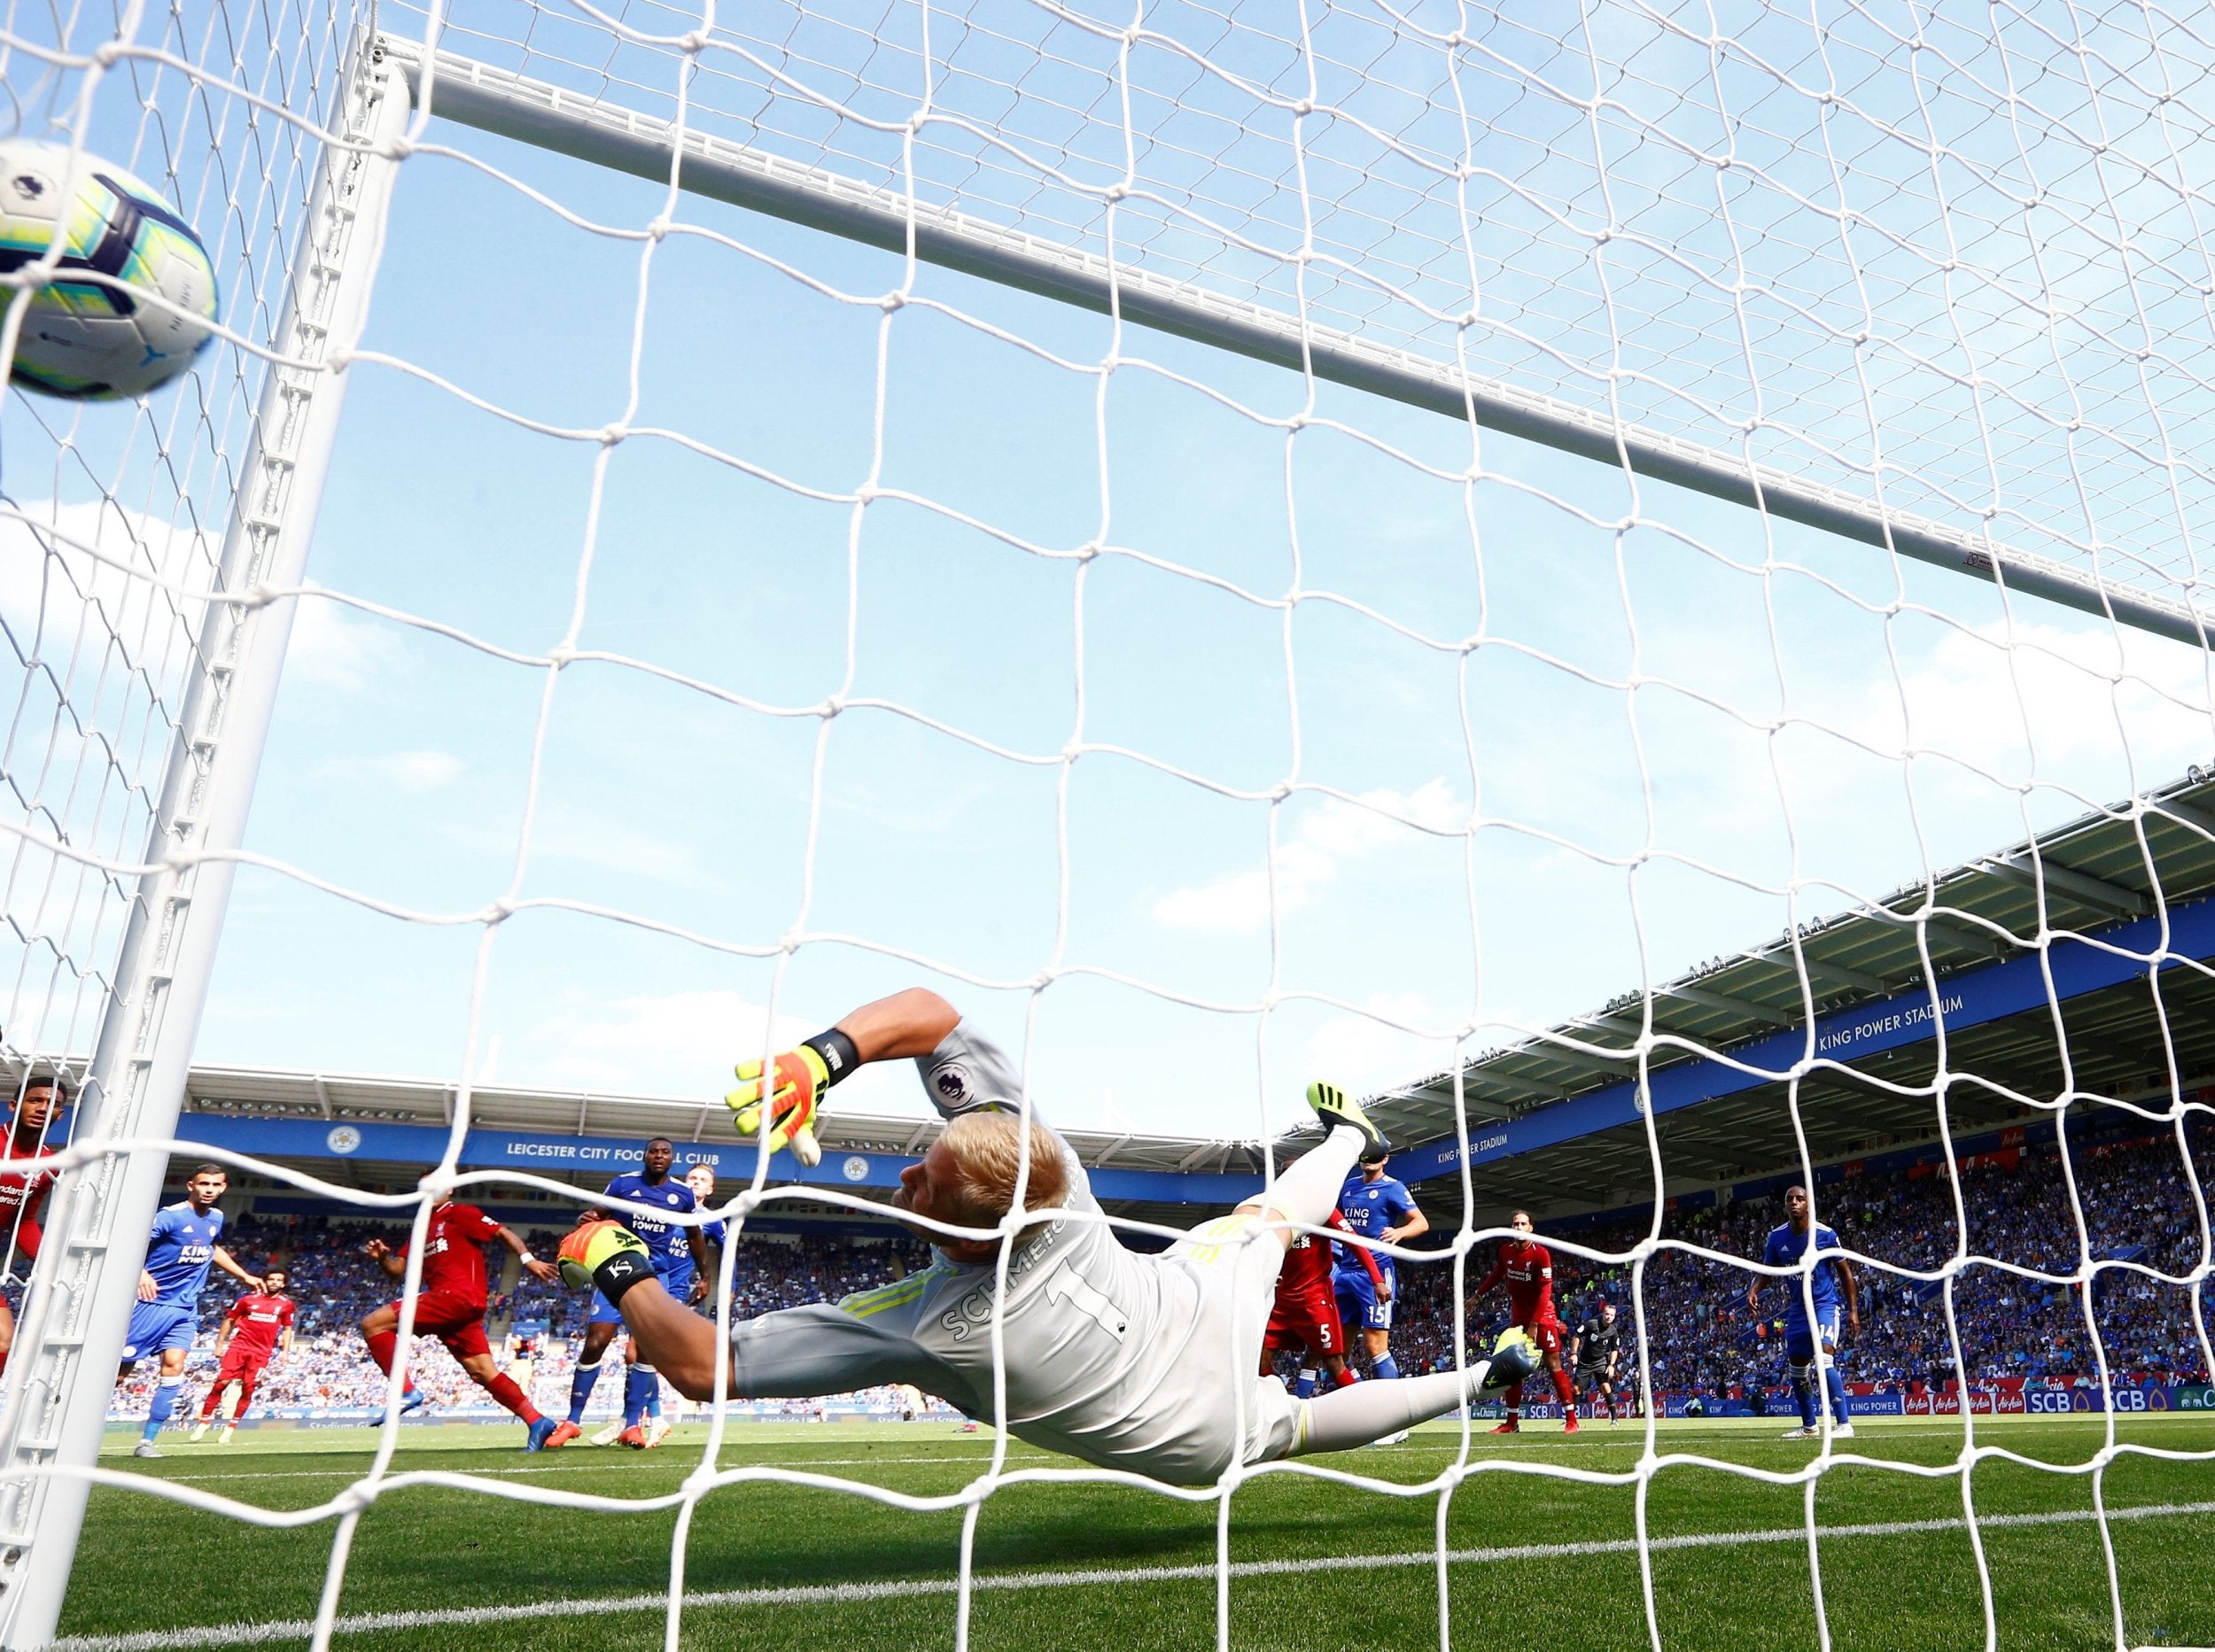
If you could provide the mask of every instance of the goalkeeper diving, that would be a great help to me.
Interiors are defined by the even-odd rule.
[[[1080,1161],[1048,1127],[1022,1114],[1019,1074],[1001,1051],[936,994],[918,988],[867,1005],[771,1064],[746,1063],[729,1100],[742,1134],[762,1133],[764,1148],[812,1154],[817,1109],[828,1088],[867,1062],[913,1058],[946,1128],[921,1161],[903,1171],[896,1208],[952,1227],[991,1230],[1011,1213],[1027,1143],[1026,1224],[1013,1237],[1004,1294],[998,1284],[1001,1240],[921,1229],[937,1247],[933,1265],[883,1288],[751,1318],[731,1328],[728,1395],[744,1398],[808,1397],[909,1383],[1034,1445],[1177,1485],[1210,1484],[1233,1466],[1362,1446],[1527,1377],[1536,1358],[1519,1339],[1463,1370],[1360,1384],[1307,1400],[1294,1399],[1278,1377],[1255,1376],[1286,1249],[1302,1230],[1325,1225],[1358,1157],[1385,1144],[1360,1108],[1331,1085],[1311,1085],[1308,1098],[1327,1129],[1324,1142],[1286,1167],[1270,1190],[1155,1255],[1127,1251],[1102,1219]],[[692,1400],[713,1392],[717,1329],[660,1287],[646,1247],[614,1221],[587,1220],[562,1245],[563,1276],[574,1289],[595,1285],[620,1310],[644,1360]],[[994,1334],[1004,1351],[1005,1412],[994,1403]]]

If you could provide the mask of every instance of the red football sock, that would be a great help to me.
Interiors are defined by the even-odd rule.
[[[256,1386],[257,1377],[255,1374],[250,1373],[238,1379],[238,1398],[231,1415],[234,1421],[244,1417],[251,1403]]]
[[[1566,1414],[1573,1414],[1575,1408],[1574,1393],[1570,1377],[1566,1370],[1557,1369],[1551,1373],[1556,1391]]]
[[[1516,1417],[1519,1413],[1523,1399],[1523,1384],[1519,1381],[1509,1387],[1504,1394],[1505,1408],[1511,1419]]]
[[[1342,1388],[1353,1385],[1361,1380],[1349,1364],[1343,1367],[1337,1372],[1333,1379],[1335,1386]]]
[[[495,1400],[519,1418],[528,1423],[539,1421],[541,1415],[515,1381],[504,1374],[497,1374],[481,1384]]]
[[[371,1361],[379,1369],[390,1374],[393,1367],[397,1352],[398,1336],[396,1330],[376,1333],[365,1333],[365,1340]],[[416,1387],[411,1376],[404,1384],[402,1389],[403,1396],[412,1393]]]
[[[219,1384],[212,1386],[201,1408],[200,1415],[203,1421],[212,1419],[215,1415],[225,1384]],[[242,1402],[240,1409],[245,1409]]]

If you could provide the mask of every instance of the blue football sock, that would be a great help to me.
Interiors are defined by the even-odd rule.
[[[590,1364],[579,1364],[573,1372],[569,1421],[573,1424],[580,1424],[600,1373],[600,1365],[596,1362]]]
[[[651,1369],[632,1365],[626,1374],[624,1408],[626,1427],[638,1426],[641,1422],[648,1396],[657,1384],[658,1379]]]
[[[148,1441],[154,1439],[161,1427],[172,1415],[182,1392],[183,1377],[164,1377],[159,1380],[151,1398],[149,1414],[143,1432],[143,1439]]]
[[[657,1379],[653,1384],[649,1391],[646,1411],[648,1417],[659,1420],[663,1414],[663,1405],[660,1384]]]
[[[1803,1427],[1814,1428],[1816,1423],[1815,1407],[1812,1385],[1805,1377],[1796,1374],[1791,1377],[1791,1388]]]
[[[1849,1421],[1850,1414],[1841,1375],[1837,1367],[1831,1366],[1825,1370],[1825,1385],[1829,1395],[1832,1417],[1837,1423],[1844,1424]]]
[[[1315,1394],[1318,1373],[1313,1369],[1302,1368],[1298,1371],[1293,1392],[1295,1397],[1302,1400],[1312,1398]]]
[[[1374,1376],[1380,1380],[1397,1380],[1401,1375],[1389,1352],[1374,1357],[1372,1363]]]

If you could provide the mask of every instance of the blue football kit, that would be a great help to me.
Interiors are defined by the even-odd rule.
[[[198,1302],[225,1221],[221,1209],[195,1214],[189,1200],[161,1208],[154,1218],[144,1268],[154,1280],[157,1293],[154,1300],[136,1302],[122,1353],[123,1361],[130,1361],[169,1349],[190,1349],[197,1329]]]
[[[1333,1285],[1342,1321],[1366,1330],[1389,1330],[1398,1291],[1394,1259],[1387,1253],[1372,1253],[1385,1282],[1391,1289],[1390,1299],[1380,1300],[1367,1270],[1346,1245],[1333,1242]],[[1379,1239],[1387,1229],[1403,1226],[1416,1214],[1417,1206],[1404,1183],[1382,1175],[1372,1183],[1356,1175],[1341,1190],[1339,1205],[1341,1219],[1353,1233]]]
[[[696,1272],[686,1225],[640,1211],[615,1210],[610,1213],[638,1237],[649,1252],[659,1284],[680,1303],[688,1299]],[[672,1176],[657,1183],[649,1183],[642,1173],[634,1172],[615,1176],[603,1190],[603,1198],[652,1207],[665,1207],[672,1216],[689,1214],[697,1208],[691,1187]],[[591,1320],[596,1322],[621,1322],[620,1312],[595,1291]]]
[[[1785,1353],[1803,1427],[1815,1427],[1815,1396],[1810,1377],[1818,1341],[1835,1353],[1840,1346],[1841,1296],[1838,1275],[1843,1262],[1816,1261],[1804,1290],[1797,1276],[1780,1280],[1786,1291]],[[1811,1244],[1817,1253],[1842,1248],[1835,1230],[1812,1221],[1806,1230],[1798,1229],[1789,1222],[1769,1231],[1762,1260],[1770,1266],[1790,1266],[1801,1261]],[[1842,1426],[1849,1423],[1850,1408],[1836,1362],[1829,1362],[1823,1371],[1823,1385],[1834,1420]]]

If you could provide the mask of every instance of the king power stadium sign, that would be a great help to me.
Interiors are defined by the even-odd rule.
[[[2063,1001],[2152,974],[2154,956],[2166,948],[2165,969],[2215,955],[2215,896],[2173,907],[2161,914],[2110,927],[2088,939],[2057,935],[2047,950],[1947,977],[1935,997],[1926,987],[1815,1020],[1813,1039],[1815,1059],[1845,1062],[1928,1041],[1942,1024],[1955,1032],[2048,1005],[2048,970],[2052,977],[2051,999]],[[1644,1089],[1630,1080],[1501,1122],[1487,1119],[1470,1134],[1467,1161],[1474,1166],[1634,1123],[1650,1105],[1658,1115],[1784,1080],[1811,1052],[1805,1029],[1779,1032],[1732,1050],[1729,1063],[1707,1057],[1655,1071]],[[1393,1174],[1411,1183],[1457,1172],[1464,1160],[1459,1141],[1449,1137],[1395,1154]]]

